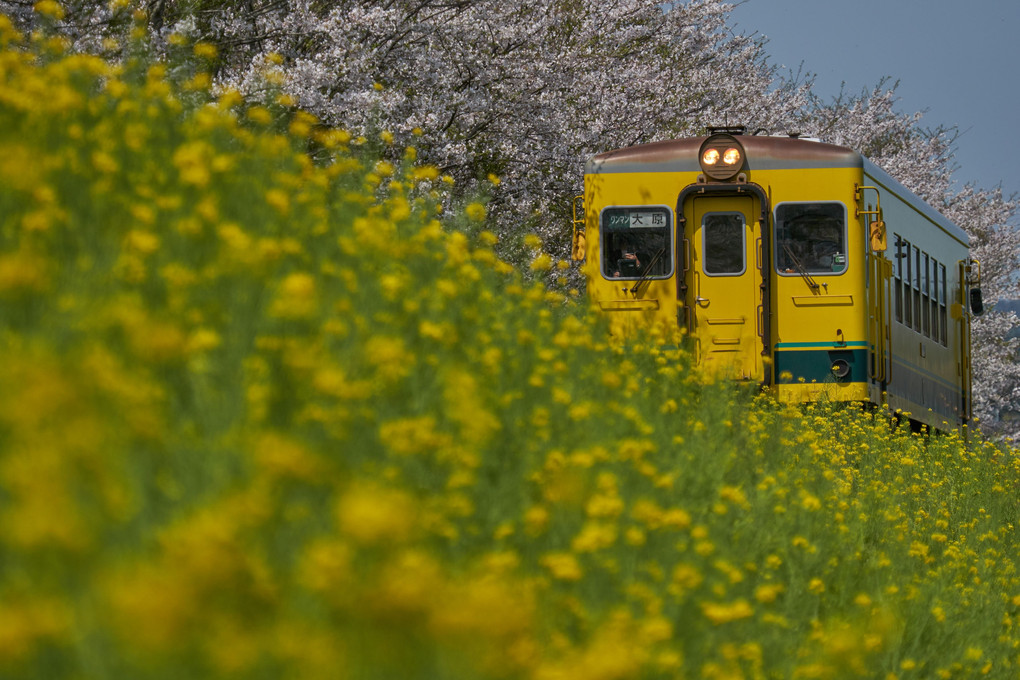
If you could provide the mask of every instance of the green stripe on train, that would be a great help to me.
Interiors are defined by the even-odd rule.
[[[777,384],[793,384],[801,382],[815,383],[832,382],[841,383],[864,382],[869,378],[869,358],[867,349],[830,349],[824,350],[806,350],[794,351],[776,349],[775,354],[775,375]],[[836,375],[845,371],[845,375]]]

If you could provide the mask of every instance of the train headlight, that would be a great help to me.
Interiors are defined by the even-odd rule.
[[[838,359],[833,362],[831,369],[833,375],[837,378],[845,378],[850,374],[851,370],[849,363],[843,359]]]
[[[732,134],[721,133],[710,136],[702,143],[699,153],[700,165],[705,175],[711,179],[724,181],[732,179],[744,168],[745,160],[745,154],[742,145]]]

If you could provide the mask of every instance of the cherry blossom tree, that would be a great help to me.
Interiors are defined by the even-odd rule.
[[[718,0],[665,3],[648,0],[339,0],[114,0],[109,5],[67,0],[63,26],[79,50],[117,43],[130,29],[123,16],[147,16],[156,50],[173,34],[218,45],[217,81],[255,98],[282,89],[325,123],[374,140],[385,131],[395,154],[414,144],[422,162],[434,164],[455,180],[460,194],[489,193],[491,217],[510,248],[515,234],[537,233],[554,256],[565,257],[569,246],[564,225],[587,158],[609,148],[701,133],[706,125],[726,121],[758,128],[786,130],[807,101],[808,84],[783,81],[767,63],[762,41],[734,33],[727,24],[730,6]],[[0,11],[13,10],[24,24],[39,18],[19,0],[0,0]]]
[[[765,61],[761,44],[727,29],[728,6],[716,0],[698,0],[669,7],[646,0],[578,0],[566,3],[549,0],[397,0],[386,3],[370,2],[312,3],[295,0],[254,16],[246,23],[235,19],[216,24],[216,40],[245,45],[246,63],[222,78],[253,97],[268,83],[277,83],[325,122],[370,137],[384,130],[394,135],[396,146],[415,144],[424,162],[435,164],[468,195],[482,189],[491,194],[490,211],[501,234],[538,233],[556,256],[567,255],[566,231],[562,228],[586,158],[609,148],[698,133],[710,122],[727,119],[761,127],[783,126],[806,101],[806,87],[780,85]],[[490,175],[501,179],[497,188],[485,181]],[[266,54],[280,55],[276,63],[267,63]]]

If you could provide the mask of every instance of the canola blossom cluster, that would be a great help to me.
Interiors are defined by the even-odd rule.
[[[445,210],[447,180],[405,148],[401,164],[362,151],[357,139],[283,103],[253,107],[231,91],[213,94],[201,66],[213,50],[193,44],[191,65],[162,66],[135,55],[117,64],[66,52],[61,40],[24,36],[0,19],[0,676],[23,678],[526,678],[536,680],[658,678],[1016,677],[1020,661],[1017,489],[1020,463],[1012,453],[950,435],[924,438],[854,407],[785,407],[733,384],[711,382],[692,367],[681,338],[652,335],[620,347],[576,298],[533,283],[497,257],[484,203]],[[524,243],[537,270],[559,268],[534,236]]]

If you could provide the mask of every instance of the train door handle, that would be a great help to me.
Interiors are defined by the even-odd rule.
[[[710,303],[710,299],[699,296],[697,296],[694,301],[697,305],[701,306],[706,306]],[[702,305],[702,303],[705,303],[705,305]]]

